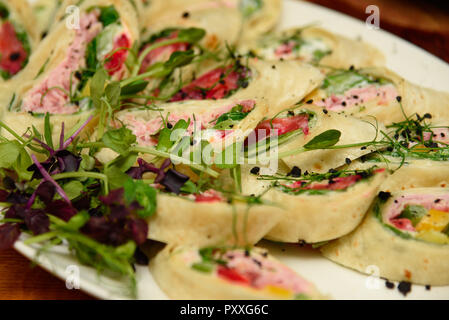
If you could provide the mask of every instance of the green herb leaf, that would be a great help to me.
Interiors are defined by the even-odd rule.
[[[50,113],[47,112],[45,115],[44,124],[44,131],[45,139],[47,144],[50,148],[54,149],[52,135],[52,127],[50,121]]]
[[[196,263],[192,264],[191,268],[197,271],[207,273],[211,273],[213,270],[215,266],[211,263],[207,262],[198,262],[200,263]]]
[[[102,23],[104,27],[105,27],[119,20],[120,17],[119,14],[113,5],[111,5],[107,7],[101,7],[100,10],[101,11],[99,19]]]
[[[333,129],[326,131],[315,137],[309,142],[305,145],[304,144],[304,149],[309,150],[325,149],[333,146],[338,143],[341,136],[341,132],[337,130]]]
[[[321,88],[326,90],[329,95],[334,94],[342,94],[347,91],[357,86],[363,86],[374,82],[367,77],[355,71],[347,70],[343,70],[332,74],[326,77]]]
[[[21,147],[17,144],[18,143],[6,141],[8,142],[4,142],[0,143],[0,168],[10,168],[17,160],[21,151]]]
[[[238,105],[234,107],[233,107],[230,112],[221,115],[217,120],[213,128],[214,129],[222,130],[231,129],[236,125],[242,120],[246,118],[249,113],[241,111],[243,110],[243,106],[239,105]]]
[[[76,198],[81,195],[81,193],[84,189],[84,187],[82,183],[80,181],[76,180],[72,180],[64,185],[63,188],[67,195],[70,200],[72,200]]]
[[[198,188],[195,183],[190,180],[189,180],[181,187],[181,191],[182,193],[191,194],[195,194],[199,193],[200,190]]]
[[[157,204],[156,199],[157,193],[156,189],[146,184],[142,180],[135,181],[132,179],[128,179],[124,185],[124,195],[127,202],[130,203],[136,200],[143,208],[137,212],[140,217],[145,218],[152,216],[155,212]]]
[[[108,75],[106,71],[102,68],[99,68],[95,73],[92,78],[90,86],[90,90],[91,96],[93,103],[96,108],[100,108],[101,106],[101,99],[104,94],[105,90],[105,85],[107,78],[108,80]]]
[[[104,174],[107,176],[110,189],[117,189],[123,187],[125,183],[129,180],[129,176],[123,172],[117,167],[113,166],[105,167]]]
[[[81,157],[82,159],[80,165],[81,169],[82,169],[86,171],[90,171],[94,169],[95,165],[95,158],[90,156],[87,154],[82,154]]]
[[[121,89],[121,95],[129,95],[136,94],[144,90],[148,86],[149,82],[144,80],[138,80],[136,81],[131,83],[125,86]]]
[[[70,219],[64,227],[64,229],[66,229],[72,231],[77,231],[87,223],[90,218],[89,212],[85,211],[81,211],[78,213]]]
[[[202,38],[203,39],[207,32],[203,29],[197,28],[186,28],[188,29],[183,29],[179,30],[178,34],[178,38],[186,42],[193,43],[199,42]]]
[[[408,219],[413,223],[411,224],[415,227],[427,213],[428,212],[426,208],[420,205],[406,205],[406,206],[399,216],[398,218],[403,218]]]
[[[85,57],[86,61],[86,65],[87,69],[92,71],[93,73],[96,69],[98,64],[97,55],[97,38],[95,38],[90,42],[89,42],[86,49],[86,53]]]
[[[125,127],[121,127],[120,129],[110,130],[106,132],[103,136],[101,140],[105,143],[106,147],[111,149],[122,155],[126,155],[128,153],[129,149],[136,141],[136,136],[132,132],[132,131]]]
[[[113,108],[118,108],[120,104],[121,87],[119,82],[112,82],[106,86],[105,90],[105,94],[108,101]]]
[[[131,152],[125,155],[122,155],[118,157],[114,160],[113,165],[121,171],[124,172],[128,171],[136,162],[138,157],[138,154],[134,152]]]
[[[189,127],[190,121],[188,122],[183,119],[181,119],[174,125],[172,129],[166,128],[162,129],[159,134],[158,140],[158,144],[156,147],[157,150],[165,152],[168,152],[174,145],[184,134],[188,127]],[[173,131],[178,135],[172,136]]]

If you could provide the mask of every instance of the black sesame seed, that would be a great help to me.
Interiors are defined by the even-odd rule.
[[[260,167],[254,167],[250,170],[251,174],[253,174],[258,175],[260,171]]]
[[[431,119],[432,117],[433,116],[429,113],[425,113],[427,114],[424,114],[423,118]]]
[[[401,281],[398,286],[398,290],[405,296],[410,292],[411,292],[411,282]]]
[[[401,96],[397,96],[396,99],[399,103],[400,102],[402,101],[402,97]]]
[[[190,13],[188,12],[184,12],[182,15],[182,17],[186,19],[190,17]]]
[[[301,175],[301,169],[296,166],[294,166],[291,171],[290,170],[289,176],[296,177],[300,177]]]
[[[437,199],[433,202],[435,203],[439,203],[441,200],[442,199]]]
[[[324,114],[328,114],[328,110],[327,109],[323,109],[323,112]]]
[[[385,284],[388,289],[393,289],[395,288],[395,284],[394,283],[387,280],[386,280]]]
[[[312,104],[313,103],[313,99],[311,99],[306,102],[308,104]]]
[[[347,105],[346,101],[343,101],[342,104],[342,106],[346,106]]]
[[[276,66],[274,65],[272,65],[272,69],[276,69]]]
[[[382,201],[386,201],[391,197],[391,193],[389,192],[380,191],[378,195],[378,198],[382,200]]]
[[[426,285],[425,287],[427,291],[430,291],[431,289],[431,285]]]
[[[346,157],[345,162],[347,165],[351,164],[352,161],[348,158],[347,159]]]
[[[361,147],[361,150],[366,150],[367,148],[368,147],[365,146]]]
[[[355,68],[352,64],[349,69],[351,71],[353,71]]]
[[[167,127],[168,129],[172,129],[173,127],[174,126],[170,123],[167,123]]]

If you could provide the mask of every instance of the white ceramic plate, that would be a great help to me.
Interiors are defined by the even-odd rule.
[[[370,29],[362,22],[331,10],[305,2],[290,0],[284,0],[284,6],[280,29],[314,23],[331,31],[353,38],[360,38],[380,48],[387,58],[387,66],[410,81],[426,86],[441,90],[448,90],[447,85],[449,81],[449,65],[423,50],[401,39],[383,31]],[[411,293],[405,297],[396,290],[387,289],[383,280],[367,276],[340,266],[331,262],[320,256],[320,252],[291,245],[280,246],[264,241],[261,245],[269,249],[274,255],[293,269],[316,284],[321,291],[335,299],[449,299],[449,287],[432,287],[430,291],[421,286],[413,285]],[[79,265],[76,260],[64,248],[59,248],[50,252],[40,255],[36,260],[41,266],[60,278],[64,280],[69,276],[77,276],[69,266],[75,266],[79,267],[80,289],[96,297],[106,299],[131,299],[127,284],[123,279],[98,274],[94,269]],[[138,299],[166,299],[164,293],[160,290],[146,267],[137,267]],[[27,246],[21,242],[17,242],[15,248],[28,258],[33,259],[36,253],[36,248]],[[382,28],[382,11],[380,24]]]

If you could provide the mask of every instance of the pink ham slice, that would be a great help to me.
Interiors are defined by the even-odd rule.
[[[154,63],[168,60],[172,53],[179,51],[186,51],[189,47],[189,43],[176,43],[169,45],[160,47],[153,50],[149,52],[143,61],[141,66],[140,73],[143,73]],[[157,40],[153,43],[145,45],[141,51],[145,50],[147,48],[151,45],[157,43],[168,40],[173,39],[177,37],[178,32],[173,32],[169,37],[161,38]]]
[[[230,71],[232,65],[224,68],[218,68],[208,72],[179,91],[171,100],[172,102],[186,100],[198,100],[221,99],[227,96],[230,92],[239,88],[238,81],[242,75],[235,71],[236,70]],[[222,79],[220,78],[224,75]]]

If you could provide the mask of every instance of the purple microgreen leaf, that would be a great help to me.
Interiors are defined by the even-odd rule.
[[[165,176],[160,183],[162,185],[169,191],[176,194],[179,194],[181,189],[184,185],[189,179],[189,177],[174,170],[170,169],[166,172]]]
[[[160,168],[157,176],[155,180],[155,183],[161,183],[165,178],[166,174],[165,169],[169,167],[171,165],[171,161],[170,159],[166,159],[161,166],[161,168]]]
[[[48,216],[41,210],[40,210],[30,209],[32,210],[28,210],[25,216],[25,223],[29,230],[32,231],[34,235],[37,235],[45,233],[49,231],[50,221]]]
[[[7,200],[7,198],[9,194],[9,192],[5,190],[0,190],[0,202],[6,202]]]
[[[25,219],[27,209],[22,205],[15,204],[10,207],[9,207],[5,213],[5,218],[8,219]]]
[[[33,172],[33,174],[31,178],[31,180],[36,179],[43,179],[43,176],[37,165],[33,163],[32,165],[27,168],[27,171],[32,172]],[[43,168],[44,168],[46,172],[49,172],[51,170],[55,163],[55,161],[53,157],[51,157],[44,162],[40,163]]]
[[[58,164],[60,169],[60,172],[75,172],[79,170],[80,164],[82,160],[82,158],[66,150],[61,150],[56,152],[55,156],[58,160]]]
[[[43,181],[37,188],[35,192],[35,195],[42,201],[46,204],[48,204],[53,200],[56,190],[54,185],[49,181]]]
[[[134,252],[134,257],[136,264],[146,266],[144,265],[148,265],[149,261],[149,259],[145,253],[138,247],[137,246],[135,253]]]
[[[27,203],[30,196],[30,195],[20,191],[14,191],[9,194],[6,200],[6,202],[14,204],[25,204]]]
[[[0,228],[0,250],[2,250],[12,248],[15,242],[19,237],[21,232],[18,224],[14,224],[6,223],[8,224],[1,225]]]
[[[156,173],[160,173],[160,169],[155,166],[151,163],[149,163],[144,160],[140,158],[136,161],[138,161],[139,167],[134,167],[130,168],[126,173],[132,178],[135,179],[142,179],[143,175],[144,174],[148,172]]]
[[[132,219],[127,221],[127,226],[126,226],[130,233],[131,238],[139,245],[143,244],[147,239],[148,233],[148,224],[145,220],[141,219]]]
[[[46,209],[46,212],[61,219],[65,221],[69,221],[77,212],[77,210],[69,203],[65,201],[61,200],[55,200],[47,205],[45,209]]]
[[[31,157],[38,170],[39,170],[45,181],[49,181],[55,186],[56,190],[61,197],[68,203],[71,204],[70,200],[67,196],[65,192],[58,184],[49,174],[41,164],[40,164],[35,155],[31,155]]]
[[[99,199],[102,203],[108,206],[110,206],[114,204],[119,204],[123,202],[123,197],[124,191],[121,187],[120,189],[118,189],[110,191],[108,195],[106,196],[100,196]]]

